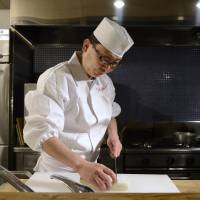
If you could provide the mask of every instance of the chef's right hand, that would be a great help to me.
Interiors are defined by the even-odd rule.
[[[80,175],[80,177],[84,179],[84,180],[98,188],[100,190],[108,190],[111,188],[112,184],[116,182],[116,176],[114,172],[110,169],[102,164],[85,161],[84,162],[78,170],[78,172]]]

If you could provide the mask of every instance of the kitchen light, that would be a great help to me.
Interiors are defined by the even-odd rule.
[[[200,1],[198,1],[198,4],[197,2],[196,7],[200,9]]]
[[[120,9],[125,5],[123,1],[121,0],[117,0],[114,2],[114,6],[119,9]]]

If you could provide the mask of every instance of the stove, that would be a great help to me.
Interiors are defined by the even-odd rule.
[[[200,139],[199,124],[192,122],[167,123],[163,123],[151,124],[151,126],[143,124],[132,124],[124,128],[122,132],[123,154],[123,169],[124,173],[136,173],[147,174],[151,173],[156,174],[167,174],[173,179],[200,179]]]

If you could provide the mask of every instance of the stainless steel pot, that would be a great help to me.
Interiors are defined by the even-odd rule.
[[[191,145],[195,140],[196,134],[191,132],[175,132],[174,135],[175,136],[174,139],[175,144],[181,146],[190,147]]]

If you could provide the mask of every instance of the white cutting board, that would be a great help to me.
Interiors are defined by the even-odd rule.
[[[111,192],[119,192],[140,193],[178,193],[179,191],[175,185],[170,178],[166,175],[162,175],[142,174],[118,174],[118,182],[126,182],[128,185],[128,189],[125,191],[108,191]],[[64,183],[58,180],[52,179],[50,177],[51,174],[60,174],[67,177],[72,180],[77,181],[75,182],[80,182],[80,176],[76,173],[64,172],[66,173],[56,173],[58,172],[51,173],[35,172],[26,183],[29,187],[30,187],[36,192],[70,192],[70,191]]]

